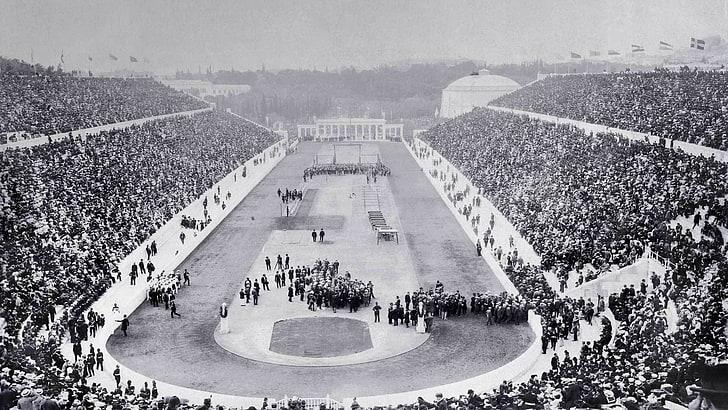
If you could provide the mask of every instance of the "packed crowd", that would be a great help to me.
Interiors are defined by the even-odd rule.
[[[3,250],[0,254],[0,314],[5,324],[2,339],[3,364],[13,371],[21,371],[42,378],[52,377],[60,368],[50,358],[66,332],[88,328],[88,322],[79,322],[90,305],[113,284],[128,274],[133,283],[140,276],[159,289],[162,303],[168,288],[174,288],[179,278],[162,273],[156,274],[151,260],[135,263],[136,274],[118,271],[118,263],[174,215],[231,171],[278,140],[276,135],[249,123],[219,112],[207,112],[190,117],[165,119],[126,129],[107,132],[86,139],[68,138],[30,148],[6,150],[0,153],[3,211],[0,215],[0,234]],[[148,256],[156,255],[156,243],[148,245]]]
[[[541,314],[544,332],[543,345],[557,351],[555,340],[577,335],[576,318],[592,319],[604,310],[605,301],[561,299],[545,280],[542,269],[570,270],[588,264],[621,266],[647,246],[670,263],[666,275],[650,277],[651,290],[626,288],[606,302],[617,320],[615,337],[608,331],[595,343],[585,344],[578,357],[555,355],[550,369],[521,384],[505,382],[495,391],[413,403],[420,408],[592,407],[619,403],[626,408],[658,408],[666,402],[688,403],[701,388],[690,387],[698,378],[707,383],[710,362],[727,357],[724,300],[728,299],[727,250],[717,225],[725,226],[726,165],[651,145],[631,143],[611,135],[588,136],[572,128],[545,124],[513,115],[477,111],[431,130],[423,136],[477,185],[543,256],[541,268],[512,257],[503,269],[520,292],[520,296],[477,294],[470,298],[470,311],[496,323],[520,323],[531,308]],[[276,140],[275,135],[216,112],[187,119],[172,119],[80,140],[68,139],[28,149],[2,152],[2,241],[0,298],[8,336],[3,338],[0,402],[8,408],[23,399],[22,409],[88,409],[96,407],[177,409],[186,407],[177,397],[159,398],[154,387],[124,384],[116,371],[117,388],[112,392],[85,381],[99,366],[98,351],[79,352],[74,361],[64,359],[58,348],[67,331],[73,343],[86,338],[109,320],[86,309],[110,285],[122,277],[115,264],[177,212],[230,171]],[[289,301],[296,295],[312,309],[358,307],[374,298],[373,286],[339,273],[339,262],[317,261],[310,267],[293,267],[279,255],[276,262],[276,286],[284,287],[289,279]],[[421,299],[431,313],[443,319],[468,313],[467,297],[437,284],[433,290],[414,292],[392,303],[412,312]],[[138,264],[162,297],[179,288],[180,275],[150,274],[150,260]],[[696,242],[689,227],[668,224],[678,216],[695,218],[700,207],[708,209],[694,225],[700,227],[702,238]],[[673,330],[664,314],[668,303],[676,304],[679,319]],[[711,404],[717,409],[728,405],[719,396]],[[247,145],[238,144],[244,134]]]
[[[684,70],[677,72],[656,69],[654,72],[636,73],[589,74],[551,76],[493,101],[492,105],[536,112],[650,134],[660,137],[684,141],[728,151],[728,71],[696,71]]]
[[[65,132],[146,117],[205,108],[207,104],[161,84],[151,79],[107,78],[81,78],[63,75],[4,75],[0,84],[0,127],[0,133],[23,131],[31,133],[50,134]]]
[[[497,408],[508,408],[517,402],[534,406],[591,407],[620,404],[627,408],[658,408],[667,401],[684,405],[696,397],[700,387],[688,387],[711,372],[709,364],[728,358],[724,302],[727,298],[727,247],[715,226],[723,225],[724,199],[728,183],[726,166],[709,159],[694,157],[655,145],[628,142],[612,135],[587,135],[577,129],[543,123],[520,116],[478,110],[430,130],[421,136],[469,178],[485,197],[495,204],[542,257],[542,266],[511,262],[503,269],[522,295],[544,316],[544,346],[554,346],[552,335],[569,334],[569,311],[575,306],[583,317],[599,315],[606,303],[617,320],[614,341],[610,334],[612,324],[605,320],[601,339],[582,348],[579,357],[554,356],[551,370],[517,386],[507,383],[480,398]],[[543,269],[572,270],[587,264],[621,266],[629,263],[632,254],[648,247],[667,262],[668,269],[664,277],[654,275],[637,290],[631,286],[605,300],[570,302],[567,310],[543,276]],[[679,318],[671,330],[665,313],[668,303],[675,303]],[[678,216],[694,219],[694,224],[686,227],[673,223]],[[714,398],[714,409],[726,404],[725,396]],[[692,228],[699,227],[700,234],[694,238]],[[548,317],[557,310],[555,323]]]
[[[543,268],[581,269],[586,263],[596,267],[607,265],[625,266],[643,252],[647,243],[653,248],[670,245],[673,235],[660,235],[667,227],[668,222],[680,216],[691,218],[700,206],[709,206],[728,194],[727,165],[708,159],[692,156],[655,145],[634,143],[614,135],[592,136],[572,127],[541,122],[527,117],[480,110],[469,115],[457,118],[431,130],[425,136],[433,147],[458,167],[522,234],[541,256]]]
[[[374,178],[375,183],[378,176],[388,176],[390,173],[390,169],[380,162],[376,163],[348,164],[316,164],[305,169],[303,176],[304,182],[313,178],[313,176],[320,175],[341,175],[364,174],[369,178]]]
[[[277,287],[286,288],[288,278],[288,301],[292,302],[296,296],[302,302],[306,302],[308,309],[314,311],[331,308],[335,313],[337,309],[348,308],[350,312],[356,312],[362,306],[369,306],[374,295],[374,287],[370,280],[366,283],[353,277],[347,270],[340,274],[338,259],[331,262],[327,259],[318,259],[310,266],[303,265],[294,267],[289,264],[289,258],[287,254],[284,263],[279,254],[276,264],[275,282]],[[269,267],[269,263],[265,264]]]

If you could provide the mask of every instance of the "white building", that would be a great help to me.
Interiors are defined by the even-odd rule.
[[[250,90],[251,86],[243,84],[214,84],[208,81],[196,80],[171,80],[161,79],[161,83],[179,91],[185,92],[200,98],[204,98],[210,96],[228,96],[246,93]]]
[[[456,80],[445,88],[442,93],[442,97],[440,115],[445,118],[452,118],[471,111],[476,107],[482,107],[487,105],[491,101],[503,95],[520,88],[519,84],[508,78],[496,75],[492,75],[486,70],[481,70],[476,74],[470,75]]]
[[[336,118],[334,119],[316,119],[314,124],[298,125],[298,138],[304,140],[324,141],[367,140],[401,140],[403,136],[403,124],[387,124],[385,119],[369,118]]]

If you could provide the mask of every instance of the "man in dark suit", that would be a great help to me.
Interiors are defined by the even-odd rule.
[[[378,302],[375,302],[375,306],[373,307],[374,315],[374,322],[376,323],[380,322],[380,314],[381,306],[379,306]]]
[[[117,387],[120,385],[121,379],[120,374],[120,370],[119,365],[116,365],[116,367],[114,371],[113,370],[113,374]]]
[[[122,320],[118,320],[116,321],[121,323],[121,329],[125,337],[127,336],[127,332],[129,325],[129,321],[127,317],[127,315],[123,315],[123,316]]]
[[[448,406],[447,401],[443,398],[443,394],[441,393],[437,393],[436,396],[436,402],[435,406],[436,410],[447,410]]]
[[[259,292],[259,288],[254,288],[252,292],[253,302],[254,306],[258,304]],[[257,282],[256,283],[257,285]]]
[[[318,241],[317,240],[317,234],[315,230],[313,230],[311,234],[313,241],[314,242]]]
[[[100,350],[102,349],[98,349],[96,353],[96,366],[97,370],[103,371],[104,369],[103,364],[104,360],[104,356],[102,351]]]
[[[325,233],[323,229],[321,229],[319,233],[319,239],[322,244],[324,241],[324,239]]]
[[[244,303],[250,303],[250,298],[251,294],[252,284],[249,278],[246,278],[245,282],[244,283],[245,294],[246,298],[246,302]]]
[[[476,408],[480,408],[484,406],[484,401],[480,396],[476,395],[472,389],[469,389],[467,393],[468,393],[468,405],[472,405]]]
[[[177,309],[176,305],[174,301],[172,301],[170,307],[170,312],[171,318],[174,318],[176,314],[177,317],[181,317],[181,315],[177,313]]]
[[[289,302],[292,302],[292,299],[294,295],[293,285],[291,283],[288,288],[288,296]]]

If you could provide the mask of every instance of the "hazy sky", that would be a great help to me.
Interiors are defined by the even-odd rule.
[[[261,1],[172,1],[141,0],[85,1],[70,0],[56,1],[0,0],[0,55],[30,60],[32,50],[35,62],[57,64],[63,50],[66,69],[88,66],[87,56],[92,56],[95,72],[129,65],[129,55],[148,60],[150,69],[169,72],[181,67],[197,70],[198,65],[237,69],[258,68],[263,64],[268,68],[335,68],[345,66],[367,67],[409,59],[471,58],[490,62],[519,61],[536,57],[553,59],[573,51],[587,53],[591,49],[626,51],[633,42],[654,50],[661,39],[677,46],[688,46],[689,38],[719,34],[728,39],[728,17],[725,9],[727,0],[606,0],[398,1],[394,0],[346,1],[265,0]],[[120,62],[112,63],[108,57],[109,52],[119,57]]]

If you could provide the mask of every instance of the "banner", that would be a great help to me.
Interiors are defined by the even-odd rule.
[[[673,46],[667,42],[661,41],[659,43],[659,49],[662,50],[673,50]]]

